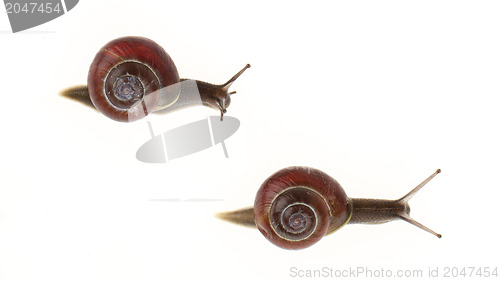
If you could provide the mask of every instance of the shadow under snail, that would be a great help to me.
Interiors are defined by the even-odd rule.
[[[180,79],[177,69],[172,59],[161,46],[148,38],[129,36],[113,40],[102,47],[95,57],[90,67],[88,78],[88,88],[84,86],[66,90],[62,95],[95,107],[99,111],[108,117],[117,121],[130,122],[143,118],[153,111],[160,111],[173,106],[182,107],[201,104],[221,111],[221,120],[230,103],[230,96],[236,92],[229,92],[229,88],[232,84],[250,65],[249,63],[240,71],[225,83],[218,85],[196,80]],[[197,88],[196,94],[185,92],[193,88],[186,89],[182,82],[189,81],[195,81]]]
[[[302,249],[310,246],[317,242],[324,236],[332,233],[348,223],[363,223],[374,224],[387,222],[400,219],[410,223],[440,238],[442,236],[409,217],[410,209],[408,202],[421,188],[440,172],[439,169],[404,196],[396,200],[357,198],[349,198],[336,180],[320,170],[307,167],[289,167],[276,172],[265,181],[257,192],[254,207],[217,214],[219,218],[238,224],[258,228],[263,235],[271,242],[277,246],[286,249]]]

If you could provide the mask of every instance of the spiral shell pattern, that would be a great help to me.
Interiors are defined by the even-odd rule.
[[[130,122],[143,118],[156,108],[160,97],[159,90],[180,81],[175,64],[163,48],[150,39],[139,37],[123,37],[114,40],[102,47],[95,57],[89,70],[88,83],[89,94],[93,104],[97,109],[108,117],[117,121]]]
[[[327,234],[333,232],[347,223],[352,212],[351,202],[338,182],[327,174],[319,170],[306,167],[290,167],[281,170],[270,176],[262,185],[257,194],[254,206],[255,212],[255,221],[258,228],[267,239],[278,246],[287,249],[301,249],[311,246]]]

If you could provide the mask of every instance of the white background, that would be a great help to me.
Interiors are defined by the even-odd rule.
[[[231,1],[82,1],[68,14],[29,30],[12,35],[6,14],[0,15],[1,84],[0,209],[0,280],[94,280],[294,280],[290,269],[345,269],[363,267],[374,270],[423,270],[425,279],[429,266],[444,273],[445,267],[499,267],[498,219],[500,138],[499,134],[500,48],[500,3],[496,1],[279,1],[250,1],[244,4]],[[209,108],[196,107],[165,115],[154,115],[130,124],[115,122],[85,106],[61,97],[59,92],[71,86],[86,84],[88,68],[99,48],[112,39],[127,35],[141,35],[155,40],[173,57],[181,77],[223,83],[247,63],[253,64],[231,88],[238,91],[227,113],[241,120],[241,127],[226,143],[230,158],[226,160],[220,145],[165,164],[146,164],[135,160],[136,150],[150,138],[147,120],[157,133],[219,113]],[[258,231],[223,222],[214,217],[215,213],[252,205],[256,191],[265,178],[281,168],[293,165],[311,166],[323,170],[338,180],[351,197],[399,198],[438,168],[443,171],[411,201],[412,217],[444,235],[441,240],[402,221],[375,226],[349,225],[305,250],[288,252],[269,243]],[[217,199],[221,201],[201,203],[182,202],[192,198]],[[161,202],[154,199],[177,199],[181,202]]]

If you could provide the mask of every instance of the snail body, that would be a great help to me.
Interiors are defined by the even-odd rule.
[[[229,88],[232,84],[250,65],[248,64],[227,82],[220,85],[195,80],[198,89],[189,88],[193,93],[182,92],[182,84],[190,79],[180,79],[177,69],[172,59],[163,48],[152,40],[142,37],[129,36],[112,40],[100,49],[90,66],[88,78],[88,98],[96,109],[113,120],[124,122],[130,122],[138,120],[155,111],[159,111],[169,107],[178,102],[180,96],[187,96],[181,101],[182,107],[196,104],[201,98],[201,104],[219,110],[222,117],[230,103],[230,96],[236,92],[229,92]],[[63,95],[87,103],[86,96],[80,94],[63,93]]]
[[[338,182],[327,174],[317,169],[305,167],[290,167],[281,170],[270,176],[261,186],[257,193],[253,208],[248,208],[219,214],[220,218],[243,225],[257,227],[260,231],[270,242],[284,249],[301,249],[306,248],[316,243],[324,236],[334,232],[349,223],[383,223],[398,219],[402,219],[423,229],[435,235],[440,238],[442,236],[413,220],[409,215],[410,209],[408,203],[409,199],[429,181],[441,171],[439,169],[402,198],[395,200],[359,198],[349,198]]]

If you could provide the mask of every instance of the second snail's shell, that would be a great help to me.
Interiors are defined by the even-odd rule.
[[[143,118],[156,108],[160,97],[159,89],[180,82],[179,76],[175,64],[163,48],[150,39],[139,37],[123,37],[114,40],[102,47],[95,57],[89,70],[88,83],[89,94],[93,104],[100,112],[117,121],[130,122]]]
[[[308,247],[320,240],[323,236],[336,230],[348,222],[352,212],[352,206],[351,201],[337,181],[322,171],[313,168],[303,167],[290,167],[281,170],[270,176],[262,185],[257,194],[254,206],[256,226],[268,240],[280,247],[287,249],[300,249]]]

